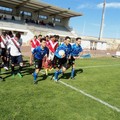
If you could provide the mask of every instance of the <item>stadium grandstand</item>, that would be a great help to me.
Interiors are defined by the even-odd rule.
[[[34,33],[35,34],[40,34],[44,35],[52,33],[53,34],[57,34],[61,36],[67,36],[76,37],[74,36],[76,35],[71,32],[72,31],[69,26],[69,20],[71,17],[82,16],[82,14],[81,13],[73,12],[73,11],[61,8],[44,3],[32,0],[1,0],[0,3],[0,30],[5,30],[19,31],[23,33],[23,37],[25,43],[28,39],[24,37],[28,34],[30,40],[30,36],[32,39]]]
[[[82,13],[75,12],[68,9],[59,8],[59,7],[48,4],[34,0],[0,0],[0,34],[2,31],[6,31],[10,30],[14,33],[19,32],[22,34],[23,45],[29,47],[28,46],[29,40],[33,38],[34,35],[37,35],[42,34],[43,36],[52,34],[56,34],[60,36],[60,42],[62,42],[62,41],[65,36],[69,36],[73,39],[71,39],[72,44],[77,36],[78,38],[78,36],[73,29],[69,27],[69,24],[70,18],[75,17],[82,16]],[[82,37],[82,41],[81,44],[86,51],[88,52],[94,50],[102,50],[102,54],[104,50],[104,52],[106,55],[105,51],[108,49],[106,48],[113,48],[113,46],[111,46],[111,42],[109,45],[108,42],[109,40],[104,39],[100,41],[98,39],[91,37],[80,36]],[[26,47],[25,48],[26,51]]]

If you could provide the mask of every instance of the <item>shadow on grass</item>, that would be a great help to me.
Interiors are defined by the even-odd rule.
[[[71,72],[67,73],[65,73],[58,79],[70,79],[71,73]],[[75,69],[75,72],[74,77],[78,75],[77,74],[83,73],[83,69]]]

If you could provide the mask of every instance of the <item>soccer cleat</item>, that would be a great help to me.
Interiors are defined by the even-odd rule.
[[[8,67],[5,66],[4,68],[7,72],[9,70]]]
[[[58,79],[55,79],[55,77],[53,77],[54,82],[58,82]]]
[[[74,77],[70,77],[70,79],[75,80],[75,78]]]
[[[22,74],[18,72],[17,75],[21,78],[24,76],[20,75]]]
[[[12,76],[13,79],[15,76],[14,72],[11,76]]]
[[[48,69],[45,69],[45,74],[48,75]]]
[[[1,76],[0,79],[1,81],[5,81],[5,78],[4,80]]]
[[[53,69],[54,68],[49,68],[50,73]]]
[[[38,84],[38,81],[36,80],[34,80],[34,84]]]

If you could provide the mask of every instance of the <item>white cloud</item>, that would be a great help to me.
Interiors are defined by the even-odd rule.
[[[94,6],[90,4],[86,3],[87,4],[82,4],[77,7],[77,9],[89,8],[93,8]]]
[[[112,2],[110,3],[106,3],[106,8],[120,8],[120,2]],[[103,8],[103,3],[101,3],[96,6],[99,8]]]

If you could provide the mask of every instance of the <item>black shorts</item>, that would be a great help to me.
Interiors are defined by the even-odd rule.
[[[62,66],[66,68],[67,66],[67,58],[66,57],[62,58],[58,58],[57,56],[54,56],[54,61],[53,59],[54,63],[54,68],[57,68],[55,67],[59,68],[63,67]]]
[[[11,64],[19,64],[23,62],[22,55],[18,55],[20,56],[11,56]]]
[[[41,69],[42,67],[42,60],[41,60],[34,58],[35,64],[35,69]]]
[[[2,48],[1,52],[1,56],[7,57],[6,56],[6,48]]]
[[[75,64],[75,60],[73,56],[70,57],[72,58],[68,60],[68,64],[71,65]]]

